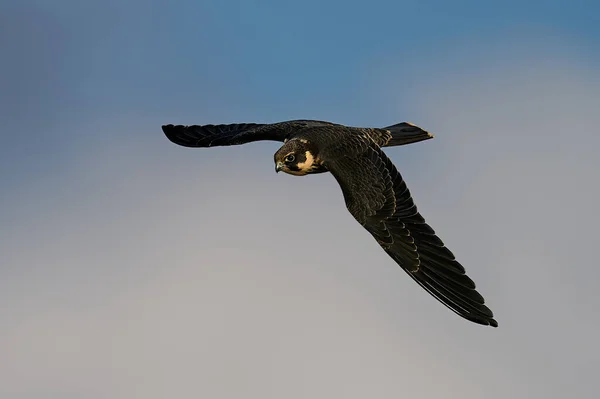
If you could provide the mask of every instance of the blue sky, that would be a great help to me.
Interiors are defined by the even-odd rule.
[[[489,2],[469,1],[455,2],[427,1],[369,2],[284,2],[280,1],[166,2],[12,1],[1,4],[2,18],[2,133],[4,138],[0,160],[3,186],[47,174],[66,164],[70,153],[123,135],[120,123],[137,117],[144,126],[129,135],[146,135],[163,122],[195,123],[250,120],[273,121],[295,118],[329,119],[355,125],[391,124],[398,119],[420,117],[411,102],[412,93],[420,91],[415,82],[427,79],[428,75],[460,74],[467,64],[482,63],[508,43],[522,44],[521,52],[535,51],[540,46],[555,57],[577,57],[597,68],[600,39],[597,5],[591,1]],[[378,104],[389,100],[369,88],[379,83],[379,67],[393,70],[402,83],[396,96],[403,99],[401,110],[382,111]],[[103,134],[89,132],[92,126]]]
[[[473,1],[317,2],[206,1],[184,2],[3,1],[0,5],[0,285],[0,397],[115,398],[193,396],[217,398],[388,397],[432,398],[455,394],[461,398],[502,397],[595,397],[594,375],[600,356],[596,343],[599,273],[595,254],[600,194],[597,176],[600,114],[600,6],[594,1]],[[386,151],[405,178],[422,213],[464,265],[501,323],[497,330],[479,328],[459,319],[408,280],[346,212],[339,188],[329,175],[295,178],[273,173],[272,158],[277,142],[195,151],[174,146],[164,138],[159,125],[280,121],[294,118],[316,118],[357,126],[387,126],[407,119],[434,133],[436,140]],[[311,256],[298,256],[299,247]]]

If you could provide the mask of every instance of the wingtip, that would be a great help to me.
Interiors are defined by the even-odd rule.
[[[498,327],[498,323],[493,317],[481,317],[480,315],[476,315],[468,313],[460,313],[455,310],[451,308],[449,309],[451,309],[460,316],[467,320],[471,321],[471,322],[487,327],[491,327],[496,328]],[[446,303],[445,305],[449,307]]]
[[[162,125],[162,130],[164,134],[168,134],[173,129],[174,125],[172,124],[165,124],[167,125]]]
[[[496,328],[498,327],[498,323],[493,317],[493,315],[490,315],[490,317],[483,317],[477,316],[473,317],[472,313],[466,317],[463,315],[461,315],[469,320],[481,325]]]
[[[162,126],[162,130],[165,135],[170,142],[183,146],[190,146],[189,140],[186,139],[185,135],[183,135],[183,131],[185,130],[185,126],[181,125],[166,124]]]
[[[175,142],[174,139],[173,131],[174,129],[174,125],[170,124],[165,124],[167,125],[162,125],[162,127],[161,128],[164,134],[171,142]]]

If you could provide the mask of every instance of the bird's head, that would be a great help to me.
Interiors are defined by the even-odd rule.
[[[275,167],[276,172],[282,171],[289,174],[300,176],[315,172],[319,169],[320,165],[317,155],[316,149],[306,139],[291,139],[284,144],[274,155]]]

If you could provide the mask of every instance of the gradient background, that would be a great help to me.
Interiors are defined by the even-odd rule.
[[[600,191],[600,9],[594,1],[367,1],[162,1],[3,1],[0,11],[0,398],[292,398],[594,398],[600,369],[598,232]],[[274,173],[272,155],[280,144],[268,142],[206,150],[184,149],[165,140],[159,125],[167,123],[273,122],[296,118],[316,118],[357,126],[384,126],[408,119],[437,135],[435,140],[387,151],[404,176],[422,213],[459,258],[496,314],[501,327],[493,329],[471,324],[453,314],[410,280],[346,212],[339,188],[330,174],[300,178]]]

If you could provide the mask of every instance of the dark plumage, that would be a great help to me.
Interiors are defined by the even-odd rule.
[[[476,290],[474,282],[465,274],[465,270],[420,214],[402,177],[390,160],[382,151],[381,147],[402,145],[429,139],[434,137],[422,129],[409,123],[401,123],[384,128],[356,128],[321,121],[297,120],[271,124],[247,124],[174,126],[165,124],[162,128],[167,137],[174,143],[188,147],[204,147],[234,145],[261,140],[271,140],[284,142],[283,146],[273,155],[277,170],[296,175],[331,172],[341,187],[348,210],[365,229],[370,232],[387,254],[414,280],[437,299],[459,315],[475,323],[497,327],[492,311],[484,304],[484,299]]]

